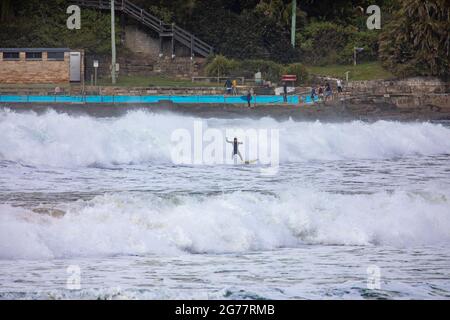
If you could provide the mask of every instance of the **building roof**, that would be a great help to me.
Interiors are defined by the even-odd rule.
[[[0,52],[65,52],[72,51],[71,49],[67,48],[0,48]]]

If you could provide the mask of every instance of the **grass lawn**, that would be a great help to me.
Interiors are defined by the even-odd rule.
[[[378,62],[372,62],[370,63],[363,63],[356,66],[350,65],[307,66],[308,71],[312,74],[340,78],[345,79],[345,72],[350,71],[349,76],[349,80],[365,80],[390,79],[395,78],[390,72],[382,68]],[[121,87],[223,87],[223,83],[207,82],[193,82],[189,80],[157,76],[150,77],[140,76],[119,76],[116,86]],[[56,86],[69,90],[71,85],[67,83],[62,84],[0,84],[0,90],[6,92],[12,89],[21,89],[44,90],[53,91]],[[112,86],[110,79],[99,79],[98,85],[102,86]],[[86,81],[85,85],[90,85],[90,81]]]
[[[372,62],[368,63],[363,63],[356,66],[352,65],[339,65],[317,66],[307,66],[308,71],[312,74],[323,76],[328,76],[338,78],[345,79],[345,72],[350,70],[349,77],[349,81],[366,80],[391,79],[395,77],[387,70],[383,69],[381,65],[377,62]]]
[[[212,83],[208,82],[193,82],[190,80],[177,79],[173,78],[159,77],[131,76],[119,76],[116,86],[129,87],[212,87],[223,86],[223,84]],[[99,85],[104,86],[112,86],[110,79],[99,79]],[[86,85],[91,84],[87,82]]]

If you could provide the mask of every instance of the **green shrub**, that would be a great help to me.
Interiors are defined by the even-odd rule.
[[[317,65],[332,64],[337,62],[340,52],[344,49],[348,42],[348,40],[355,32],[355,28],[351,27],[345,27],[329,22],[312,22],[307,26],[299,36],[299,41],[302,51],[303,62],[304,61],[310,64]]]
[[[365,50],[358,54],[358,61],[373,61],[377,59],[378,49],[378,40],[379,32],[375,30],[369,30],[359,31],[356,27],[350,26],[345,27],[331,22],[312,22],[307,26],[299,36],[299,40],[302,51],[303,62],[314,65],[347,64],[353,62],[353,53],[354,47],[361,47]]]
[[[343,64],[349,64],[353,62],[353,51],[355,47],[360,47],[365,49],[363,51],[358,53],[357,58],[358,62],[366,62],[373,61],[377,60],[378,54],[378,44],[379,32],[374,30],[370,31],[360,32],[355,32],[349,39],[347,44],[339,54],[337,62]]]
[[[299,63],[288,64],[284,69],[284,73],[287,74],[292,75],[296,75],[297,77],[297,83],[304,83],[308,81],[309,79],[309,74],[306,68],[303,64]]]
[[[205,69],[207,75],[210,76],[228,76],[236,69],[238,64],[235,60],[226,58],[225,56],[221,55],[217,55],[206,66]]]
[[[279,80],[283,71],[283,66],[275,62],[267,60],[263,60],[257,59],[259,60],[246,60],[240,61],[237,67],[234,71],[234,76],[243,76],[247,78],[253,78],[255,73],[261,72],[263,80],[275,81]]]

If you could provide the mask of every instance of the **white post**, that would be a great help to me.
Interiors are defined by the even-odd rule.
[[[292,2],[292,8],[291,27],[291,44],[295,49],[296,33],[296,18],[297,6],[297,2],[298,1],[294,0]]]
[[[116,84],[116,53],[115,32],[115,0],[111,0],[111,34],[112,54],[112,60],[111,64],[112,64],[111,68],[112,84]]]

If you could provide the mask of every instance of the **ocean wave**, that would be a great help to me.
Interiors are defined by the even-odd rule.
[[[284,247],[296,247],[307,244],[344,245],[384,245],[401,247],[448,244],[450,240],[449,194],[442,191],[416,193],[403,191],[357,195],[328,193],[303,189],[297,189],[275,195],[241,192],[211,196],[161,196],[127,193],[101,195],[87,201],[79,200],[47,211],[51,213],[56,209],[59,214],[46,214],[42,208],[34,211],[5,204],[0,206],[0,259],[41,259],[100,256],[158,254],[227,253],[269,250]]]
[[[175,130],[184,128],[192,133],[194,121],[202,121],[204,129],[213,128],[221,130],[225,136],[226,129],[279,129],[279,154],[281,163],[286,162],[309,160],[364,159],[381,159],[417,155],[427,155],[448,154],[450,149],[450,129],[439,124],[423,123],[404,123],[381,121],[371,124],[358,121],[343,123],[297,122],[292,120],[279,122],[270,118],[233,120],[227,119],[213,119],[205,120],[172,114],[158,114],[142,111],[133,111],[120,118],[96,118],[85,116],[73,116],[52,111],[39,115],[31,112],[19,113],[8,111],[0,111],[0,159],[35,165],[66,166],[80,166],[126,164],[134,164],[150,162],[171,162],[171,152],[173,145],[171,135]]]

